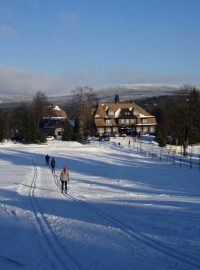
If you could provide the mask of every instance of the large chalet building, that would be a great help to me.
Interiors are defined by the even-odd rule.
[[[143,109],[134,103],[124,103],[118,102],[116,103],[104,103],[98,104],[94,116],[94,120],[96,128],[96,132],[98,135],[102,135],[106,133],[113,134],[153,134],[155,133],[156,121],[155,117],[151,115]]]

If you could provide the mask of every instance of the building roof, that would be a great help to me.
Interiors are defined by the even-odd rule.
[[[101,103],[103,104],[98,104],[97,110],[95,116],[95,118],[105,118],[109,115],[107,114],[108,108],[113,111],[115,115],[114,114],[114,118],[118,118],[122,109],[130,109],[128,110],[135,112],[133,113],[139,117],[155,117],[151,115],[142,108],[136,104],[134,103]]]
[[[137,126],[141,125],[142,126],[152,125],[156,126],[156,121],[155,117],[150,114],[142,108],[136,104],[134,103],[101,103],[103,104],[98,104],[96,111],[94,115],[95,125],[98,127],[112,127],[119,126],[118,119],[137,119],[137,122],[134,124]],[[145,123],[144,124],[142,119],[147,119],[147,122]],[[106,121],[106,119],[109,119],[109,122]],[[129,112],[130,110],[130,114],[126,114]]]
[[[49,107],[48,105],[48,107],[45,114],[44,119],[49,119],[49,118],[53,119],[53,118],[57,119],[61,118],[59,119],[67,119],[67,113],[63,110],[59,108],[59,106],[50,105]]]

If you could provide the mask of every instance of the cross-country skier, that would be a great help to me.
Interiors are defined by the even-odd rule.
[[[67,193],[67,183],[70,179],[69,178],[69,173],[65,165],[63,169],[64,170],[62,170],[60,175],[61,187],[62,193],[65,186],[65,190]]]
[[[45,156],[46,164],[46,166],[49,166],[49,158],[50,158],[48,154]]]
[[[55,173],[55,161],[54,156],[51,161],[52,174],[53,173]]]

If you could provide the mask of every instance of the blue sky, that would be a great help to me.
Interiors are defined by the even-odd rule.
[[[15,93],[26,93],[33,94],[37,90],[41,90],[49,94],[62,94],[80,85],[88,85],[96,89],[103,87],[135,83],[184,84],[200,85],[199,73],[200,69],[200,14],[200,0],[0,0],[0,92]]]

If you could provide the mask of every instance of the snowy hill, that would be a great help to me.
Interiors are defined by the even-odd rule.
[[[97,96],[100,101],[113,101],[116,93],[120,96],[120,101],[129,100],[127,99],[133,100],[137,98],[146,97],[166,95],[171,95],[180,88],[176,87],[178,86],[169,85],[147,84],[129,84],[131,85],[115,86],[101,89],[95,90],[95,92]],[[28,96],[14,95],[10,95],[0,94],[0,107],[11,105],[9,106],[15,106],[20,103],[25,102],[30,102],[32,98],[32,97]],[[72,97],[71,92],[67,92],[69,93],[65,95],[60,95],[48,96],[48,99],[50,103],[55,104],[62,105],[65,103]]]
[[[120,96],[120,100],[122,101],[127,100],[133,100],[137,98],[148,97],[157,96],[168,95],[172,95],[180,88],[177,86],[170,85],[150,84],[128,84],[130,85],[115,86],[102,89],[101,89],[97,91],[98,95],[102,102],[103,101],[113,101],[116,93]]]
[[[8,105],[12,106],[16,106],[14,105],[21,103],[26,102],[26,103],[31,101],[32,98],[27,96],[17,95],[12,95],[0,94],[0,107],[3,107]]]
[[[171,269],[182,270],[200,269],[200,191],[199,170],[176,166],[148,157],[144,157],[127,147],[127,139],[121,139],[120,147],[113,141],[104,143],[94,142],[85,146],[75,142],[54,141],[43,145],[24,145],[8,143],[0,146],[0,166],[1,170],[0,187],[0,269],[9,270],[27,269],[32,270],[40,269],[49,270],[79,269],[102,270],[167,270]],[[60,172],[65,164],[69,170],[70,178],[68,194],[61,194],[59,176]],[[44,157],[47,153],[56,160],[56,174],[52,174],[49,168],[45,166]]]

